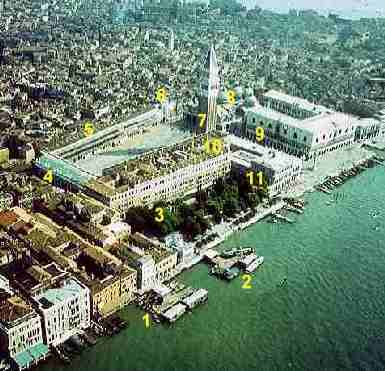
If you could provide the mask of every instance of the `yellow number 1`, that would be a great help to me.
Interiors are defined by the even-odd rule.
[[[249,179],[249,180],[251,187],[254,183],[254,175],[253,171],[248,171],[246,174],[246,175]]]
[[[150,317],[148,313],[147,313],[141,318],[143,319],[145,323],[145,327],[148,328],[150,327]]]
[[[261,171],[257,173],[258,180],[258,184],[261,185],[263,185],[263,174]]]
[[[252,279],[251,275],[247,274],[243,274],[245,275],[242,275],[242,279],[244,282],[243,286],[242,284],[242,289],[251,289],[252,287],[250,283],[251,283],[251,279]]]

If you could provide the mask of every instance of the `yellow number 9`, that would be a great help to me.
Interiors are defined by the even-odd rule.
[[[263,141],[265,136],[264,132],[264,128],[262,127],[256,127],[256,138],[258,142],[259,140],[259,142]]]

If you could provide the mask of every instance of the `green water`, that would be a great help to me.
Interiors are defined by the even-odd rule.
[[[202,263],[180,277],[182,281],[196,287],[208,288],[209,302],[171,326],[153,325],[147,330],[142,319],[143,312],[132,306],[123,312],[124,317],[130,320],[130,327],[117,336],[103,340],[97,345],[85,351],[66,367],[51,361],[40,368],[44,370],[109,371],[224,370],[228,371],[267,370],[385,370],[385,298],[385,225],[385,174],[383,166],[367,171],[338,188],[339,196],[336,205],[328,206],[324,203],[332,197],[316,192],[306,197],[309,202],[304,215],[290,214],[297,221],[292,225],[260,223],[226,241],[227,246],[242,244],[255,246],[258,253],[265,257],[265,264],[253,275],[252,290],[242,289],[241,278],[227,284],[209,276],[207,267]],[[278,288],[277,284],[285,275],[288,279],[287,287]],[[378,217],[372,218],[371,211],[377,211]]]

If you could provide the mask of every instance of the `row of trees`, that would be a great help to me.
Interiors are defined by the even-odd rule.
[[[130,209],[126,215],[126,221],[133,227],[133,232],[150,233],[162,237],[175,231],[179,231],[184,235],[186,239],[190,240],[203,233],[209,228],[210,222],[219,223],[224,219],[234,216],[242,210],[250,209],[255,209],[262,199],[267,196],[266,192],[260,189],[255,191],[246,176],[240,174],[232,173],[229,177],[224,180],[220,178],[211,189],[198,191],[195,196],[195,202],[189,205],[180,200],[172,204],[158,203],[151,209],[144,207],[138,207]]]

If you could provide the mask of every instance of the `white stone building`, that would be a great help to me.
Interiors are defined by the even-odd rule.
[[[72,277],[66,279],[61,282],[59,287],[50,288],[33,298],[39,306],[39,310],[43,318],[45,340],[47,345],[57,345],[64,342],[70,337],[78,333],[82,329],[90,327],[90,290],[76,279]]]
[[[294,156],[268,148],[245,139],[243,139],[230,135],[225,139],[230,143],[235,152],[232,153],[232,166],[239,169],[246,177],[249,170],[255,173],[262,172],[263,176],[267,179],[269,195],[272,197],[288,191],[301,181],[302,161]],[[258,181],[256,176],[254,176],[254,185],[256,186]]]
[[[353,144],[358,118],[340,112],[324,113],[301,120],[259,105],[257,105],[247,110],[246,115],[246,136],[255,141],[256,135],[256,127],[262,127],[264,130],[264,144],[274,148],[299,157],[303,157],[306,160],[321,156],[327,152],[340,148],[348,147]]]
[[[360,119],[357,123],[357,125],[355,135],[355,140],[359,142],[362,142],[368,140],[373,140],[377,138],[377,137],[381,135],[381,121],[377,119],[373,118],[367,118],[363,119]]]

